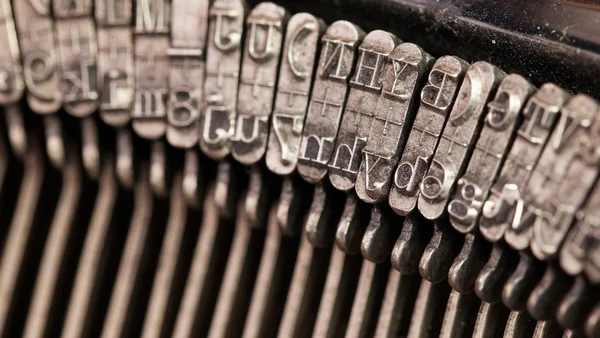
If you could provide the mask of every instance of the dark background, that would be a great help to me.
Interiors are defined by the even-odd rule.
[[[519,73],[530,79],[537,87],[546,82],[553,82],[574,93],[586,93],[600,100],[600,1],[592,0],[561,1],[557,0],[505,0],[493,1],[471,0],[302,0],[271,0],[285,7],[293,13],[306,12],[319,16],[329,23],[341,19],[349,20],[359,25],[367,32],[374,29],[383,29],[394,33],[404,41],[417,43],[434,56],[456,55],[470,62],[485,60],[498,66],[508,73]],[[254,6],[261,1],[249,0],[250,5]]]

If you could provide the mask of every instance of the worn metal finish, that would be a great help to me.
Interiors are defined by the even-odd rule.
[[[467,68],[467,63],[459,58],[451,56],[444,56],[437,60],[428,76],[428,81],[421,92],[419,108],[399,164],[395,171],[389,197],[389,205],[400,215],[406,215],[416,208],[419,195],[421,182],[427,171],[446,121],[447,115],[452,105]]]
[[[170,193],[169,210],[169,215],[166,221],[165,230],[159,248],[158,267],[154,275],[153,282],[154,287],[149,297],[146,313],[141,335],[143,337],[155,337],[171,335],[171,322],[174,311],[172,299],[182,285],[179,275],[182,273],[176,269],[180,256],[186,247],[185,228],[189,226],[196,226],[191,224],[186,225],[188,215],[182,191],[182,173],[176,173]]]
[[[89,193],[83,189],[83,179],[81,164],[75,151],[71,150],[68,161],[65,166],[64,173],[70,178],[63,181],[56,213],[51,222],[47,240],[41,260],[39,272],[37,276],[29,311],[23,331],[23,337],[39,337],[49,333],[56,324],[56,317],[51,309],[56,308],[53,302],[56,294],[66,278],[60,267],[67,259],[73,247],[69,240],[78,225],[78,213],[86,210],[84,194]]]
[[[325,275],[328,269],[330,254],[330,248],[323,249],[313,246],[306,236],[302,235],[301,241],[298,251],[291,282],[288,291],[280,325],[277,336],[286,337],[294,337],[302,335],[308,335],[312,332],[315,321],[322,292],[325,285]]]
[[[311,202],[309,197],[307,198],[305,189],[302,185],[301,179],[297,176],[286,176],[283,181],[281,192],[276,212],[277,222],[283,234],[289,236],[294,236],[300,233],[302,229],[302,218],[306,205]]]
[[[439,283],[443,281],[448,277],[448,273],[458,252],[457,252],[455,243],[457,239],[456,233],[451,228],[435,222],[433,235],[430,240],[424,251],[419,264],[419,272],[424,279],[433,283]]]
[[[37,207],[41,202],[41,193],[46,169],[41,152],[37,143],[33,143],[24,158],[24,172],[15,207],[14,217],[8,221],[8,231],[5,238],[6,242],[1,251],[0,262],[0,335],[8,335],[11,324],[11,318],[19,286],[18,280],[23,264],[27,262],[28,241],[36,231],[32,231]]]
[[[566,93],[556,85],[550,84],[545,84],[530,98],[523,111],[524,119],[518,131],[514,142],[504,164],[500,175],[491,189],[491,193],[484,205],[481,218],[479,223],[481,231],[488,240],[497,241],[503,237],[509,228],[518,227],[518,221],[515,217],[515,211],[520,205],[521,195],[525,190],[531,176],[534,167],[538,160],[543,148],[547,141],[564,102],[567,98]],[[506,241],[513,246],[514,242],[511,235],[506,233]]]
[[[600,333],[600,304],[597,304],[592,311],[586,321],[585,326],[585,330],[586,334],[590,337],[594,337],[599,335]]]
[[[307,182],[314,183],[321,181],[327,173],[327,165],[331,159],[334,152],[334,145],[346,99],[348,90],[348,83],[356,57],[356,49],[364,37],[364,32],[358,27],[348,21],[337,21],[330,25],[321,40],[322,46],[318,69],[313,85],[311,99],[306,117],[297,169],[299,173]]]
[[[232,139],[232,154],[234,158],[243,164],[248,165],[254,164],[262,158],[266,150],[269,122],[272,112],[283,38],[289,15],[285,9],[270,2],[264,2],[255,7],[249,14],[246,20],[247,33],[241,69],[241,75],[237,106],[235,127],[235,131]]]
[[[484,124],[465,172],[457,181],[457,187],[448,206],[448,210],[450,221],[456,230],[464,233],[473,231],[477,225],[483,204],[496,177],[502,167],[506,154],[509,150],[520,121],[520,112],[526,101],[535,88],[522,76],[515,74],[511,74],[504,78],[500,84],[493,100],[487,104],[487,111]]]
[[[170,144],[179,148],[190,148],[198,143],[200,135],[200,124],[201,112],[205,105],[204,91],[205,65],[204,60],[208,26],[209,6],[209,0],[196,1],[178,0],[172,0],[171,45],[167,52],[169,59],[169,95],[167,109],[167,117],[168,125],[166,133],[166,137]]]
[[[557,253],[576,215],[577,210],[582,206],[596,180],[599,169],[600,157],[597,149],[600,138],[600,120],[598,120],[598,104],[592,99],[583,95],[577,95],[567,102],[561,110],[561,116],[553,133],[531,177],[525,197],[524,207],[535,215],[532,227],[531,238],[531,250],[538,259],[548,259]]]
[[[23,159],[28,147],[27,132],[25,128],[24,117],[21,107],[17,104],[7,106],[4,110],[8,141],[13,152],[18,158]],[[8,165],[8,161],[5,161],[4,165]],[[48,156],[51,157],[50,153]]]
[[[366,208],[359,202],[356,194],[350,193],[347,196],[341,218],[336,231],[336,242],[337,246],[347,253],[352,255],[361,252],[361,244],[366,227],[363,221],[367,212]]]
[[[452,55],[436,60],[414,43],[400,44],[393,34],[378,29],[366,35],[349,21],[334,22],[327,31],[324,21],[304,12],[289,18],[282,2],[260,3],[249,13],[244,0],[0,0],[0,99],[5,115],[0,121],[0,224],[0,313],[0,336],[161,336],[424,337],[592,337],[600,333],[600,259],[599,104],[590,97],[570,94],[550,83],[537,90],[522,76],[505,74],[476,56],[471,65]],[[445,10],[439,20],[456,15]],[[329,21],[340,14],[324,12]],[[294,12],[307,6],[294,3]],[[19,101],[27,88],[27,102]]]
[[[492,304],[484,302],[480,306],[473,333],[473,338],[495,337],[499,337],[503,335],[508,317],[510,311],[500,303],[494,303]]]
[[[19,45],[12,8],[10,0],[2,0],[0,3],[0,31],[2,32],[0,36],[0,42],[3,48],[0,52],[0,60],[3,60],[0,64],[0,103],[4,105],[12,104],[18,101],[23,94],[25,86],[23,75]]]
[[[345,337],[350,338],[362,338],[371,336],[373,329],[376,325],[381,304],[383,298],[385,293],[385,287],[390,269],[389,264],[380,264],[370,261],[364,261],[361,268],[360,275],[351,312],[348,318],[348,325]]]
[[[140,166],[140,174],[134,190],[134,207],[129,228],[122,255],[116,275],[112,294],[109,301],[106,316],[100,337],[106,338],[130,334],[132,329],[131,314],[137,310],[141,294],[136,286],[147,281],[140,281],[139,276],[143,276],[147,270],[149,258],[144,253],[147,246],[152,244],[153,232],[157,227],[151,225],[158,222],[152,218],[157,216],[153,211],[156,207],[150,188],[147,165],[145,163]]]
[[[407,336],[408,338],[435,337],[439,336],[445,311],[445,306],[448,300],[449,294],[449,286],[442,283],[433,283],[426,280],[422,280],[419,289],[412,316]]]
[[[556,321],[563,327],[569,329],[574,329],[583,328],[585,320],[591,311],[594,304],[598,302],[599,297],[596,289],[588,282],[584,276],[577,276],[570,289],[565,295],[558,306],[556,314]]]
[[[425,75],[432,66],[434,59],[419,47],[410,43],[403,43],[394,49],[389,55],[389,59],[382,73],[382,90],[374,111],[368,139],[362,151],[361,157],[362,161],[356,179],[356,191],[361,200],[370,203],[382,202],[388,195],[390,188],[392,171],[396,168],[398,161],[407,139],[416,113],[418,98],[417,93]]]
[[[514,311],[520,311],[525,310],[527,300],[529,295],[536,285],[543,273],[543,269],[531,254],[524,252],[519,252],[519,263],[504,285],[502,292],[502,301],[508,308]]]
[[[464,294],[469,293],[473,291],[478,277],[483,268],[486,263],[488,251],[483,238],[474,234],[467,234],[465,237],[463,246],[460,252],[449,269],[448,280],[449,284],[454,290]]]
[[[527,301],[527,309],[533,318],[542,321],[553,320],[557,309],[563,297],[570,288],[571,281],[567,278],[563,271],[555,264],[548,264],[542,278],[532,291]]]
[[[389,273],[385,293],[381,307],[374,337],[397,337],[405,335],[408,331],[408,323],[410,319],[417,295],[420,281],[420,276],[417,274],[406,275],[392,268]]]
[[[516,255],[512,255],[510,251],[503,244],[495,243],[493,247],[488,260],[484,267],[481,270],[475,282],[475,292],[482,301],[490,304],[497,303],[501,300],[502,294],[502,290],[511,272],[512,264],[516,258]]]
[[[452,110],[445,125],[430,166],[421,183],[418,205],[419,210],[423,216],[431,220],[437,219],[444,215],[450,196],[454,189],[457,178],[461,176],[469,160],[473,148],[478,139],[481,126],[486,115],[485,108],[488,99],[504,76],[502,71],[486,62],[477,62],[470,66],[466,73]],[[457,189],[462,190],[465,185],[461,185]],[[449,209],[450,214],[454,213],[454,209]]]
[[[576,275],[584,271],[587,276],[593,283],[600,284],[600,213],[600,186],[597,182],[585,204],[577,214],[576,222],[570,231],[560,252],[559,262],[564,271],[571,275]]]
[[[319,248],[325,248],[329,246],[333,240],[335,231],[334,224],[330,224],[332,216],[334,197],[330,187],[322,184],[320,184],[315,187],[311,205],[310,206],[304,227],[304,234],[313,245]]]
[[[294,267],[290,262],[295,259],[299,241],[298,237],[289,237],[282,233],[277,217],[277,207],[273,207],[269,214],[266,237],[259,266],[250,304],[242,336],[250,338],[256,337],[275,336],[281,319],[285,300],[281,295],[286,293],[289,285],[291,273]]]
[[[291,174],[296,168],[298,155],[306,113],[309,102],[319,44],[319,40],[325,29],[325,25],[323,21],[307,13],[298,13],[291,17],[287,25],[277,83],[277,89],[269,135],[266,163],[270,170],[280,175]]]
[[[238,204],[234,238],[231,245],[231,250],[227,259],[225,270],[207,337],[240,337],[244,329],[244,324],[251,298],[249,297],[254,285],[262,250],[265,235],[264,231],[254,228],[247,217],[244,217],[244,201],[240,200]],[[263,223],[261,227],[266,227]]]
[[[203,215],[200,230],[196,238],[196,243],[190,265],[190,269],[181,300],[174,326],[172,336],[177,337],[207,336],[223,273],[225,263],[231,240],[234,223],[219,217],[220,211],[217,202],[215,185],[211,184],[208,188],[206,196],[203,202]]]
[[[132,16],[132,2],[128,0],[95,0],[95,13],[97,32],[98,53],[97,60],[97,86],[100,91],[99,102],[99,113],[104,122],[114,127],[121,127],[129,122],[134,99],[134,88],[135,84],[134,75],[133,41]]]
[[[60,73],[58,69],[58,58],[54,28],[54,22],[51,17],[50,11],[51,1],[35,0],[13,1],[16,28],[19,38],[19,42],[24,81],[28,91],[27,102],[33,111],[40,114],[47,114],[56,112],[62,106],[63,94],[59,89],[60,83]]]
[[[65,337],[85,336],[90,334],[90,324],[93,320],[92,314],[97,306],[95,301],[106,272],[105,267],[107,260],[107,251],[106,246],[110,244],[115,245],[111,240],[111,233],[110,228],[118,225],[113,219],[113,213],[117,213],[119,208],[117,197],[119,191],[114,168],[114,163],[110,160],[105,163],[99,180],[100,186],[79,259],[70,299],[66,300],[68,304],[61,335]]]
[[[472,332],[477,318],[476,314],[479,307],[480,303],[474,293],[468,293],[464,294],[454,290],[452,290],[449,296],[439,337],[442,338],[465,337],[472,336]]]
[[[374,120],[376,107],[383,88],[383,75],[389,63],[388,56],[395,48],[399,41],[393,34],[379,30],[375,30],[366,35],[358,49],[358,60],[350,82],[350,88],[335,143],[333,156],[328,163],[329,178],[333,186],[339,190],[348,191],[354,187],[362,158],[362,151],[367,142]]]
[[[210,12],[206,65],[206,78],[204,86],[206,101],[206,106],[203,117],[200,144],[202,151],[208,156],[216,160],[224,159],[231,152],[231,138],[234,132],[241,54],[241,43],[246,3],[242,0],[217,0],[211,5]]]
[[[313,336],[320,337],[335,337],[343,336],[347,331],[348,322],[347,319],[350,315],[353,301],[363,260],[360,255],[354,255],[346,253],[343,249],[338,246],[334,245],[332,249],[328,270],[313,332]]]
[[[53,11],[56,18],[55,24],[57,44],[57,50],[59,58],[59,67],[61,74],[61,89],[63,93],[63,107],[70,114],[77,117],[86,117],[94,113],[98,105],[99,94],[97,78],[97,45],[96,30],[92,14],[93,5],[91,0],[72,0],[70,1],[53,1]]]
[[[397,240],[392,251],[390,259],[393,268],[406,275],[411,274],[418,270],[421,258],[429,240],[426,229],[421,222],[423,220],[413,213],[404,218],[400,235]]]
[[[166,98],[168,93],[169,63],[167,52],[170,46],[169,36],[171,23],[171,0],[137,0],[134,33],[135,85],[135,101],[131,116],[133,129],[141,137],[147,139],[157,139],[163,136],[166,130]]]

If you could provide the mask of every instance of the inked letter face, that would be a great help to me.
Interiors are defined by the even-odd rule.
[[[367,35],[358,49],[359,54],[355,70],[350,81],[350,89],[336,141],[334,154],[328,165],[329,178],[333,186],[340,190],[347,191],[354,188],[362,159],[362,151],[367,142],[376,111],[376,107],[383,88],[383,74],[389,62],[387,56],[393,51],[397,44],[397,38],[390,33],[384,31],[376,30]]]
[[[404,147],[412,126],[408,121],[412,122],[416,111],[418,102],[412,98],[416,95],[417,84],[427,73],[432,63],[432,58],[415,44],[405,43],[397,47],[389,56],[389,61],[382,76],[382,93],[378,98],[367,142],[362,151],[362,160],[356,181],[356,193],[364,201],[370,203],[380,202],[388,196],[391,183],[394,179],[393,175],[399,160],[400,153]]]
[[[535,211],[536,219],[533,226],[533,232],[530,245],[532,251],[537,258],[543,260],[549,259],[557,253],[575,218],[575,214],[582,206],[593,187],[599,172],[598,165],[600,161],[597,155],[591,155],[597,152],[597,142],[600,138],[600,121],[598,121],[598,104],[592,99],[584,95],[577,95],[569,100],[561,110],[561,115],[533,173],[525,197],[529,208]],[[537,169],[545,167],[548,171]]]
[[[232,140],[232,155],[236,160],[245,165],[251,165],[259,161],[263,156],[266,150],[269,127],[268,122],[273,110],[273,103],[275,95],[275,86],[283,40],[283,34],[284,28],[287,23],[287,11],[283,8],[270,3],[262,3],[252,10],[247,20],[247,31],[249,35],[246,39],[242,68],[236,123],[236,130]]]
[[[136,5],[135,48],[134,52],[135,66],[135,101],[132,116],[132,126],[134,130],[140,137],[148,139],[158,139],[165,134],[167,126],[167,101],[169,93],[169,58],[167,53],[170,46],[169,36],[171,23],[171,10],[170,1],[162,0],[139,0]]]
[[[243,1],[236,1],[217,0],[212,4],[209,14],[209,28],[206,61],[206,78],[204,86],[204,90],[206,101],[206,106],[202,123],[200,141],[200,147],[206,155],[216,160],[224,159],[231,151],[231,139],[234,134],[237,105],[238,89],[240,74],[240,63],[242,54],[241,41],[245,12]]]
[[[412,126],[404,151],[394,174],[394,183],[390,190],[389,199],[390,206],[400,215],[405,215],[415,209],[420,192],[420,186],[431,161],[445,122],[446,116],[453,101],[457,89],[461,82],[467,67],[466,62],[455,57],[446,56],[437,60],[429,74],[427,84],[421,92],[420,106]]]
[[[501,83],[493,100],[487,104],[487,113],[482,131],[473,151],[472,156],[465,172],[458,180],[456,189],[448,206],[448,211],[452,225],[462,233],[471,232],[477,224],[484,202],[488,195],[493,182],[499,172],[505,158],[510,149],[511,141],[516,133],[518,117],[522,108],[529,96],[533,91],[533,87],[525,79],[518,75],[513,74],[506,77]]]
[[[13,5],[18,40],[23,68],[23,79],[27,89],[27,101],[30,108],[37,113],[42,114],[54,113],[62,106],[63,95],[60,89],[60,74],[58,70],[58,57],[54,32],[54,21],[50,15],[50,1],[31,1],[15,1]]]
[[[468,69],[449,118],[442,134],[430,167],[421,184],[421,193],[418,204],[419,210],[425,217],[432,220],[439,219],[444,214],[457,179],[462,176],[471,154],[472,145],[477,142],[483,118],[487,112],[486,107],[489,97],[496,88],[498,84],[504,77],[504,73],[487,62],[476,62]],[[481,189],[472,185],[463,180],[466,198],[475,198],[472,194],[479,194]]]
[[[355,60],[356,48],[364,34],[359,28],[346,21],[338,21],[330,25],[322,39],[322,49],[316,78],[314,82],[300,149],[300,156],[298,160],[298,170],[301,176],[309,182],[314,183],[322,180],[327,173],[327,165],[333,157],[335,142],[348,90],[348,83],[353,64]]]
[[[317,18],[305,13],[293,15],[288,24],[282,54],[277,90],[266,157],[267,168],[280,175],[290,174],[295,170],[301,142],[309,94],[313,79],[313,70],[317,63],[317,46],[324,25]]]
[[[503,237],[509,227],[514,223],[517,230],[517,223],[529,222],[530,217],[526,212],[519,215],[515,213],[522,205],[522,194],[530,177],[532,171],[540,155],[543,146],[538,142],[531,142],[529,135],[535,132],[544,144],[551,131],[542,125],[536,125],[533,121],[541,114],[550,117],[556,115],[565,99],[565,93],[556,86],[547,84],[535,93],[528,101],[523,110],[524,120],[517,131],[517,135],[495,182],[490,189],[490,194],[482,208],[482,216],[479,221],[480,230],[485,237],[492,241],[496,241]],[[502,124],[502,118],[495,114],[488,116],[488,120],[494,118],[490,125],[495,128]],[[498,108],[492,111],[497,112]]]
[[[207,29],[208,31],[209,1],[205,0],[195,1],[173,0],[173,8],[171,34],[171,47],[168,51],[169,59],[169,100],[167,108],[167,123],[166,137],[171,145],[178,148],[192,148],[199,142],[201,132],[200,127],[201,111],[204,107],[205,51]]]
[[[16,103],[20,98],[23,93],[25,85],[24,82],[16,29],[11,5],[9,0],[0,0],[0,36],[3,43],[3,47],[0,51],[0,104],[6,105]]]

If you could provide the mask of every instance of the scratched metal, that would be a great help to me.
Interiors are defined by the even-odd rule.
[[[486,114],[485,108],[488,100],[500,81],[504,78],[504,74],[501,70],[486,62],[477,62],[470,66],[459,91],[454,105],[444,129],[428,171],[421,183],[421,192],[418,203],[419,210],[423,216],[431,220],[439,219],[444,213],[457,179],[463,173],[471,155],[473,147],[477,140]]]
[[[0,53],[0,104],[6,105],[15,103],[20,99],[24,91],[25,83],[24,85],[23,74],[21,64],[19,47],[13,14],[10,0],[0,0],[0,43],[3,47]]]
[[[135,102],[131,117],[133,130],[141,137],[147,139],[157,139],[163,136],[166,130],[166,97],[168,93],[169,62],[167,52],[170,46],[169,34],[170,30],[170,14],[171,4],[169,0],[136,0],[136,15],[134,31],[135,87]]]
[[[520,112],[524,104],[535,88],[522,76],[515,74],[510,74],[500,84],[494,100],[487,104],[487,114],[483,128],[476,144],[470,161],[464,175],[457,182],[457,187],[448,206],[448,211],[452,225],[460,232],[465,233],[473,231],[476,226],[484,201],[487,197],[490,188],[501,167],[506,154],[509,150],[518,126]]]
[[[59,89],[60,83],[60,75],[57,65],[58,58],[54,30],[54,22],[51,17],[50,2],[42,0],[13,1],[15,19],[23,69],[23,78],[28,91],[27,100],[29,107],[35,112],[41,114],[55,113],[62,106],[63,95]]]
[[[97,81],[100,92],[99,113],[104,122],[114,127],[122,127],[129,122],[131,109],[133,104],[135,83],[134,74],[133,43],[133,31],[131,26],[132,16],[132,4],[130,0],[95,0],[95,13],[97,29],[98,56],[97,65]]]
[[[404,216],[416,208],[421,182],[428,168],[449,111],[454,101],[459,86],[463,78],[468,65],[465,61],[453,56],[444,56],[437,60],[428,76],[428,82],[421,91],[419,108],[399,164],[395,171],[393,179],[394,184],[391,188],[389,196],[389,203],[396,213]]]
[[[600,184],[596,183],[596,185],[582,209],[577,214],[577,221],[569,233],[560,253],[560,265],[569,275],[578,275],[584,270],[589,280],[596,284],[600,283]]]
[[[499,175],[490,190],[490,194],[483,206],[479,226],[481,232],[486,239],[495,242],[501,239],[512,222],[512,218],[517,202],[529,179],[532,170],[552,129],[559,110],[566,98],[566,93],[556,85],[550,84],[545,84],[529,99],[523,111],[524,120],[520,126],[512,146]]]
[[[343,191],[347,191],[353,188],[355,184],[362,157],[362,149],[366,144],[374,118],[378,101],[383,87],[383,76],[389,62],[388,55],[393,51],[399,42],[396,36],[386,31],[376,30],[368,33],[358,48],[359,54],[357,64],[353,75],[350,81],[350,88],[335,144],[335,152],[328,165],[329,179],[334,187]]]
[[[392,172],[397,165],[411,128],[417,110],[418,98],[416,94],[419,85],[433,64],[434,59],[417,45],[410,43],[402,43],[389,56],[389,62],[383,76],[383,90],[376,106],[368,140],[362,152],[362,160],[356,180],[355,190],[360,199],[368,203],[375,203],[382,202],[388,195],[390,189]]]
[[[59,60],[59,68],[61,72],[61,89],[63,93],[63,106],[69,114],[78,117],[86,117],[94,113],[98,106],[99,93],[98,88],[96,63],[97,59],[97,47],[96,30],[92,14],[93,5],[90,0],[66,0],[62,1],[53,1],[54,14],[57,19],[55,23],[55,28]]]
[[[531,201],[526,194],[525,199],[529,201],[536,217],[533,227],[531,250],[538,259],[546,260],[557,253],[575,218],[575,214],[585,201],[598,175],[600,160],[597,141],[600,140],[600,121],[597,120],[599,107],[597,102],[585,95],[576,95],[561,110],[561,116],[548,144],[543,153],[530,181],[527,193],[531,193]]]
[[[266,158],[267,167],[272,171],[280,175],[289,175],[295,170],[309,98],[316,62],[319,39],[325,29],[325,25],[323,21],[307,13],[300,13],[291,17],[287,27],[277,85],[277,91],[269,136]]]
[[[204,52],[206,44],[208,25],[209,0],[173,0],[172,8],[171,48],[167,52],[170,58],[169,81],[170,92],[167,110],[167,117],[168,125],[166,133],[166,138],[172,146],[180,148],[190,148],[198,143],[200,135],[200,113],[204,105],[204,83],[205,71]]]
[[[205,154],[213,159],[218,160],[224,159],[231,152],[231,139],[234,129],[241,55],[241,43],[246,5],[243,0],[215,0],[210,9],[209,30],[206,63],[206,78],[204,87],[206,100],[206,106],[202,123],[202,133],[200,141],[200,147]]]
[[[327,173],[327,166],[334,152],[334,145],[348,90],[348,82],[355,62],[356,48],[364,36],[364,32],[358,27],[347,21],[335,21],[327,30],[321,40],[322,47],[317,74],[313,84],[311,100],[308,108],[298,160],[298,171],[303,178],[310,183],[315,183],[321,181]]]
[[[251,11],[246,21],[246,29],[247,35],[245,41],[244,56],[242,60],[240,85],[237,106],[237,116],[234,135],[232,139],[232,156],[242,164],[249,165],[256,163],[262,158],[266,150],[269,122],[273,107],[273,102],[281,52],[284,29],[287,24],[289,14],[284,8],[268,2],[260,4]]]
[[[528,248],[534,234],[534,224],[538,222],[542,213],[537,206],[543,204],[554,192],[561,180],[565,179],[564,175],[577,150],[571,146],[565,147],[565,141],[571,142],[571,136],[573,132],[580,131],[578,127],[580,120],[588,119],[587,124],[592,124],[589,120],[596,113],[597,107],[592,107],[593,112],[583,113],[577,118],[577,111],[573,117],[573,106],[566,100],[555,115],[556,124],[543,148],[536,164],[532,169],[528,180],[516,205],[514,216],[511,227],[509,227],[505,235],[506,241],[514,248],[520,250]],[[574,138],[572,142],[578,142]],[[557,207],[563,203],[557,203]],[[563,158],[565,162],[561,164]]]

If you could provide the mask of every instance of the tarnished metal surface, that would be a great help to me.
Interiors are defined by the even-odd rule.
[[[413,17],[429,16],[433,1],[419,1],[421,11],[398,15],[402,29],[381,17],[365,19],[381,1],[343,0],[308,8],[306,2],[223,0],[0,0],[0,102],[4,115],[0,120],[0,336],[15,337],[342,337],[597,337],[600,333],[600,260],[599,105],[595,98],[573,91],[573,81],[548,83],[535,71],[506,75],[497,65],[497,56],[484,46],[477,59],[447,43],[429,53],[410,41],[425,41],[460,15],[457,10],[434,12],[434,25],[421,32]],[[521,53],[510,57],[548,65],[547,61]],[[556,74],[570,73],[573,60],[563,60]],[[413,6],[412,1],[388,2],[389,8]],[[491,51],[507,44],[493,35]],[[444,38],[451,42],[466,31],[459,30]],[[565,53],[549,48],[546,54],[556,57]],[[365,35],[353,19],[372,31]],[[472,17],[472,31],[481,28]],[[344,8],[326,13],[323,8]]]

